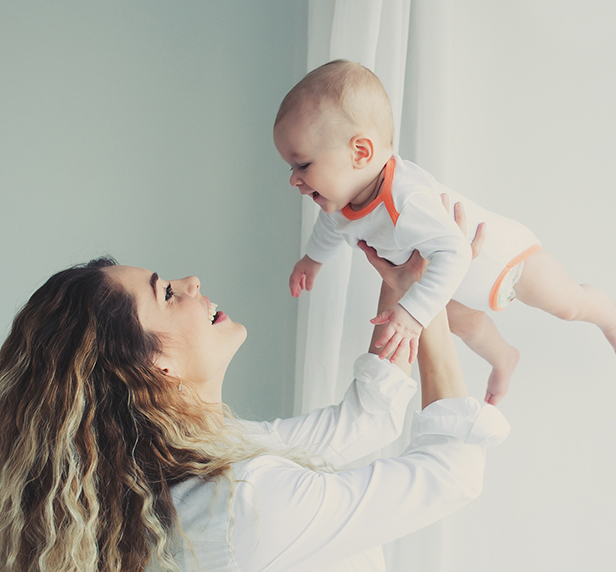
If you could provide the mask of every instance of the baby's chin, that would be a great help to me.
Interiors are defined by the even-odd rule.
[[[314,200],[324,213],[330,214],[340,209],[337,209],[335,204],[325,199],[319,194],[319,198]]]

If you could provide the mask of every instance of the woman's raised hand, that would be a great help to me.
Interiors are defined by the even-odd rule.
[[[366,241],[360,241],[358,244],[359,248],[365,253],[368,260],[380,274],[383,280],[391,289],[400,294],[400,298],[410,288],[412,284],[420,279],[428,265],[428,261],[421,257],[418,251],[414,250],[409,259],[404,264],[397,266],[384,259],[379,257],[375,249],[367,245]]]

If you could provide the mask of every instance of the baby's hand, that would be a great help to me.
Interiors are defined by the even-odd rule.
[[[403,356],[406,349],[410,349],[409,359],[409,363],[413,363],[416,358],[418,349],[419,338],[423,328],[421,324],[416,320],[399,304],[392,308],[383,312],[370,321],[376,325],[388,323],[378,341],[374,344],[378,348],[383,348],[378,357],[384,358],[393,353],[389,360],[393,363],[400,357]]]
[[[310,291],[313,286],[314,280],[320,269],[322,264],[315,261],[306,255],[297,262],[290,277],[289,282],[292,297],[300,297],[301,291],[305,290]]]

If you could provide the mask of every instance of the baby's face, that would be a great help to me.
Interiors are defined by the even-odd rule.
[[[353,163],[353,152],[350,142],[353,135],[341,121],[339,114],[327,109],[312,109],[289,112],[274,129],[274,143],[281,156],[291,167],[290,184],[298,188],[301,194],[311,196],[324,212],[329,213],[340,210],[352,201],[364,189],[359,183],[357,171]]]

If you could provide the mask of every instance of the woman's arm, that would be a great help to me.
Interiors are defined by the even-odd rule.
[[[446,310],[442,310],[422,333],[420,340],[418,357],[422,391],[422,408],[439,399],[454,397],[463,397],[467,395],[466,387],[457,355],[449,329]],[[397,298],[400,294],[399,290],[395,290],[384,281],[381,290],[381,295],[379,301],[379,309],[389,307],[397,302]],[[384,326],[377,326],[374,331],[369,352],[374,353],[379,353],[379,349],[374,345],[380,336],[380,329]],[[411,367],[408,363],[408,359],[397,360],[397,365],[410,376]],[[383,272],[389,272],[389,268],[382,268]],[[395,272],[400,267],[393,267]],[[374,255],[370,252],[369,259]],[[415,260],[416,265],[420,262]]]
[[[422,333],[419,348],[418,358],[421,382],[422,398],[422,409],[438,400],[448,398],[464,397],[468,395],[460,364],[449,328],[446,310],[442,310]]]
[[[376,460],[368,466],[330,474],[312,471],[280,457],[262,456],[245,463],[236,476],[238,484],[232,509],[235,515],[254,515],[255,526],[235,526],[233,545],[244,548],[235,555],[239,562],[245,556],[247,569],[267,569],[273,572],[291,570],[313,570],[398,538],[428,525],[453,512],[481,493],[486,448],[496,445],[507,436],[508,426],[501,413],[490,405],[480,405],[474,398],[438,399],[413,417],[412,442],[401,456]],[[448,375],[447,370],[434,376]]]
[[[349,463],[389,444],[399,436],[403,428],[408,404],[417,389],[417,383],[398,367],[371,354],[362,354],[356,361],[354,367],[354,379],[340,403],[287,419],[279,419],[269,422],[244,422],[248,429],[252,427],[269,434],[268,442],[271,446],[286,447],[300,446],[338,466]]]

